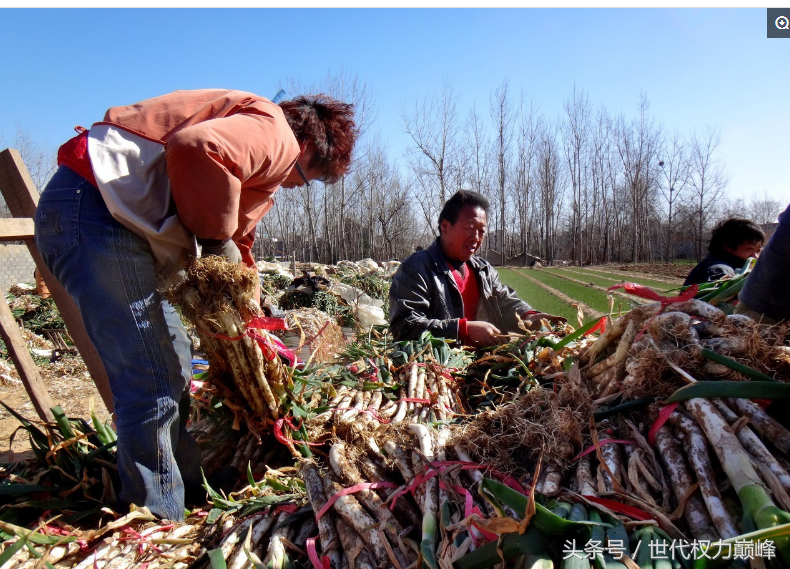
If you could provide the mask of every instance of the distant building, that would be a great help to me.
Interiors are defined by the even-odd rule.
[[[501,252],[492,249],[488,249],[479,254],[494,266],[514,266],[529,267],[534,266],[536,262],[546,265],[547,263],[539,257],[525,253],[509,258],[503,264]]]

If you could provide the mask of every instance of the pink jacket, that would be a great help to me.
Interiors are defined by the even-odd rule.
[[[250,251],[254,238],[254,227],[273,205],[273,196],[292,169],[300,153],[299,145],[279,106],[264,98],[251,93],[233,90],[206,89],[202,90],[178,91],[127,106],[110,108],[100,124],[110,124],[165,145],[167,175],[179,218],[185,227],[199,238],[216,239],[232,238],[238,243],[245,261],[250,266],[254,261]]]

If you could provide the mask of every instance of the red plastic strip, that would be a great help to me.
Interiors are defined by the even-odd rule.
[[[634,519],[641,521],[655,519],[648,513],[640,509],[617,501],[601,498],[595,496],[585,495],[584,498],[592,502],[603,506],[613,511],[625,514]]]
[[[318,520],[323,516],[329,508],[333,506],[336,501],[343,496],[367,489],[388,488],[398,488],[397,484],[390,482],[373,482],[371,483],[361,483],[344,489],[338,492],[328,499],[326,503],[316,515],[314,519]]]
[[[290,426],[293,426],[289,418],[281,418],[274,422],[273,433],[277,441],[290,448],[295,444],[299,445],[316,446],[321,446],[321,443],[315,443],[287,437],[284,435],[283,428],[286,423]]]
[[[678,302],[684,302],[693,299],[696,295],[699,289],[698,284],[691,285],[685,292],[675,297],[664,297],[647,287],[633,283],[621,283],[608,288],[609,291],[619,288],[623,288],[628,292],[637,296],[651,300],[658,301],[662,304],[658,313],[654,314],[642,328],[636,337],[637,342],[646,331],[648,327],[653,321],[668,305]]]
[[[255,328],[269,331],[284,330],[288,330],[287,322],[284,318],[266,317],[255,317],[246,325],[250,328]]]
[[[379,413],[370,409],[359,410],[360,413],[364,413],[369,415],[379,422],[379,423],[386,424],[390,423],[390,421],[381,416]]]
[[[607,323],[606,325],[607,320],[607,316],[602,316],[599,320],[593,327],[584,334],[584,336],[590,335],[596,332],[604,333],[606,331]]]
[[[599,447],[612,443],[629,444],[636,444],[634,440],[618,439],[606,439],[602,441],[599,441]],[[592,452],[597,448],[593,445],[581,452],[575,457],[573,458],[571,462],[575,462],[584,456]]]
[[[199,328],[196,329],[202,334],[227,341],[240,341],[246,336],[256,340],[258,343],[264,356],[271,361],[279,353],[288,359],[292,365],[297,361],[296,355],[278,340],[265,337],[257,333],[255,327],[252,326],[247,328],[242,335],[231,337],[221,334],[212,333]],[[263,328],[257,328],[257,329],[266,330]]]
[[[499,479],[508,486],[523,494],[526,492],[521,485],[513,478],[508,475],[498,472],[483,464],[474,463],[465,461],[435,461],[430,463],[431,469],[426,472],[424,471],[415,475],[411,482],[403,486],[388,499],[393,501],[390,505],[390,509],[393,510],[398,499],[407,493],[414,493],[417,487],[444,471],[446,467],[458,465],[464,470],[486,470]]]
[[[673,297],[665,297],[660,295],[648,287],[634,283],[628,282],[617,284],[610,287],[606,290],[611,291],[615,289],[622,288],[628,293],[650,300],[661,302],[662,306],[666,306],[673,303],[687,301],[693,298],[698,293],[699,286],[695,284],[690,287],[684,292],[677,296]]]
[[[481,528],[474,522],[470,524],[470,530],[473,528],[475,531],[469,531],[477,547],[485,543],[498,539],[497,535]],[[468,518],[472,515],[476,514],[482,518],[484,517],[482,513],[478,507],[473,505],[473,496],[467,489],[456,486],[452,488],[465,496],[464,518]],[[481,539],[477,534],[479,534],[486,539]]]
[[[306,539],[306,549],[309,557],[314,569],[330,569],[331,565],[328,557],[319,558],[316,547],[316,537],[312,537]]]
[[[650,446],[654,446],[657,433],[660,429],[667,421],[678,406],[679,402],[676,402],[663,407],[657,419],[649,431],[647,440]]]

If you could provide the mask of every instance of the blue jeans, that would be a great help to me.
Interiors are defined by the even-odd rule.
[[[200,485],[200,450],[185,428],[188,417],[188,388],[191,377],[191,342],[175,310],[157,293],[154,260],[148,243],[114,219],[109,212],[98,189],[68,168],[60,167],[41,195],[35,218],[35,241],[45,263],[75,301],[81,312],[87,331],[107,369],[114,402],[118,438],[117,457],[121,484],[120,501],[150,508],[152,514],[172,520],[183,520],[185,486],[190,489]]]

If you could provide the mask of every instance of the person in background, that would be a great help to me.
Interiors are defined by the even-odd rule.
[[[790,204],[779,217],[778,226],[762,251],[754,268],[747,278],[739,296],[739,302],[734,311],[738,314],[743,314],[766,324],[775,324],[779,322],[790,320],[790,287],[784,279],[790,266]]]
[[[348,169],[357,134],[353,106],[322,95],[274,103],[253,93],[231,90],[178,91],[130,105],[110,108],[102,120],[65,143],[58,152],[59,168],[41,195],[35,218],[35,240],[45,262],[75,301],[108,373],[113,397],[118,438],[117,454],[121,504],[145,505],[156,517],[183,520],[186,500],[202,500],[199,447],[185,429],[189,411],[189,383],[191,379],[191,343],[176,311],[162,297],[160,290],[178,280],[189,261],[201,252],[254,266],[251,250],[257,223],[273,205],[273,197],[280,187],[291,188],[317,180],[336,182]]]
[[[709,253],[698,265],[693,268],[684,282],[684,286],[714,281],[724,277],[734,277],[736,269],[741,269],[747,259],[758,256],[765,240],[765,235],[762,229],[750,219],[731,218],[717,224],[713,230],[711,240],[708,247]]]
[[[42,298],[42,299],[46,299],[52,297],[48,287],[44,281],[43,277],[42,277],[38,268],[34,269],[34,279],[36,286],[36,294]]]
[[[416,339],[427,329],[436,337],[443,337],[478,347],[502,344],[509,341],[505,332],[521,332],[518,326],[519,317],[532,327],[539,328],[541,318],[554,323],[565,322],[564,318],[539,312],[518,297],[514,291],[501,283],[497,271],[487,261],[476,255],[487,232],[489,203],[482,195],[461,189],[446,202],[439,216],[438,224],[440,235],[428,249],[415,252],[403,262],[394,276],[389,293],[390,327],[396,341]]]

